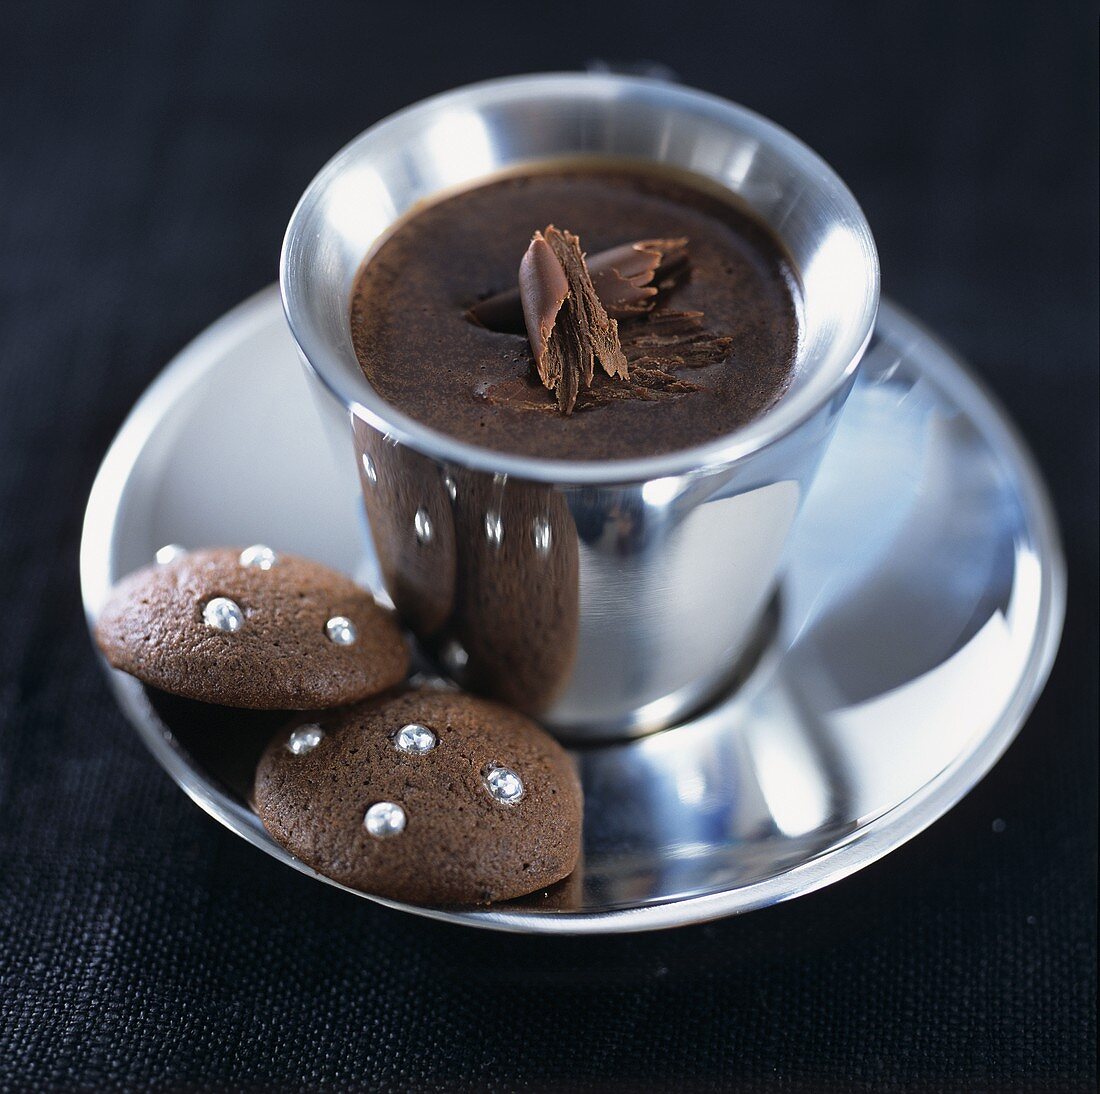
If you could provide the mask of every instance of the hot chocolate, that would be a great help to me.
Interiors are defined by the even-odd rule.
[[[421,208],[400,222],[360,269],[352,297],[351,326],[356,355],[369,382],[389,404],[430,427],[479,445],[517,454],[563,459],[618,459],[672,452],[727,434],[762,413],[781,396],[789,382],[798,344],[798,291],[793,269],[780,242],[749,212],[677,176],[641,169],[571,165],[494,179]],[[587,253],[595,289],[606,297],[608,269],[621,268],[622,249],[634,243],[651,267],[634,282],[654,281],[622,307],[608,307],[626,366],[617,355],[564,395],[548,381],[543,357],[536,362],[515,293],[520,265],[536,231],[554,242],[553,224]],[[596,257],[611,251],[602,282]]]

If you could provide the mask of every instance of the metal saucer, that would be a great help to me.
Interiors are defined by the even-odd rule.
[[[949,351],[893,306],[884,302],[873,342],[792,544],[776,615],[748,675],[726,699],[684,725],[642,739],[577,752],[587,797],[584,869],[548,893],[485,909],[440,909],[385,903],[418,914],[485,928],[538,933],[612,933],[678,926],[769,905],[836,882],[912,838],[942,815],[987,773],[1017,733],[1048,676],[1060,636],[1065,600],[1065,567],[1049,500],[1031,458],[1000,408]],[[159,546],[262,542],[314,557],[370,580],[352,460],[326,442],[273,287],[243,303],[194,341],[162,373],[132,411],[100,468],[87,510],[81,553],[82,588],[89,620],[116,579],[151,560]],[[246,803],[248,767],[268,727],[244,718],[241,749],[224,752],[159,706],[132,679],[109,672],[121,707],[156,758],[191,798],[233,831],[290,866],[314,874],[271,841]]]

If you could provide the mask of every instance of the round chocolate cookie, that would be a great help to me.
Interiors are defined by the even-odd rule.
[[[216,548],[166,556],[171,560],[133,573],[118,585],[98,618],[95,638],[110,664],[155,687],[189,699],[241,708],[311,710],[347,704],[375,694],[401,681],[408,670],[408,650],[395,621],[367,593],[345,576],[318,563],[258,546],[247,548]]]
[[[502,706],[455,691],[415,690],[395,698],[373,700],[323,718],[319,723],[280,733],[269,745],[257,768],[254,804],[267,830],[282,846],[315,870],[345,885],[393,899],[423,904],[487,903],[526,895],[566,877],[576,865],[581,848],[582,792],[571,760],[558,743],[528,719]]]

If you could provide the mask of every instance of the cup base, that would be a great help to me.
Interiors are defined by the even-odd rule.
[[[728,701],[751,680],[763,663],[780,654],[777,644],[781,629],[781,590],[773,594],[751,636],[737,656],[731,659],[729,666],[715,679],[693,682],[686,688],[649,704],[634,713],[631,725],[612,731],[584,725],[543,725],[562,743],[573,748],[604,746],[619,741],[635,739],[672,730],[692,722],[715,706]],[[461,667],[448,662],[447,649],[439,656],[433,656],[417,645],[416,661],[426,676],[447,679],[463,689],[473,690],[463,674]]]

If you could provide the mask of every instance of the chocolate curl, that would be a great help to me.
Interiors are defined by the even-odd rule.
[[[608,315],[616,319],[625,319],[645,314],[653,307],[660,290],[668,287],[685,272],[688,260],[687,237],[666,239],[647,239],[621,245],[586,258],[587,267],[597,294]],[[524,310],[519,289],[514,288],[489,297],[473,305],[467,312],[468,319],[490,330],[511,333],[522,333],[524,329]]]
[[[536,232],[520,263],[518,295],[529,341],[540,378],[548,389],[555,390],[561,380],[560,361],[550,359],[547,351],[550,338],[558,315],[569,292],[569,284],[564,271],[542,233]]]
[[[617,319],[625,319],[645,314],[653,307],[660,287],[687,259],[687,238],[654,239],[625,244],[593,256],[587,263],[595,289],[608,314]]]
[[[580,389],[591,386],[596,360],[607,375],[626,380],[629,367],[619,341],[616,321],[608,316],[595,291],[578,238],[567,231],[560,231],[550,224],[542,233],[536,232],[519,268],[519,292],[524,318],[538,374],[544,385],[556,394],[559,410],[565,415],[571,415]]]

